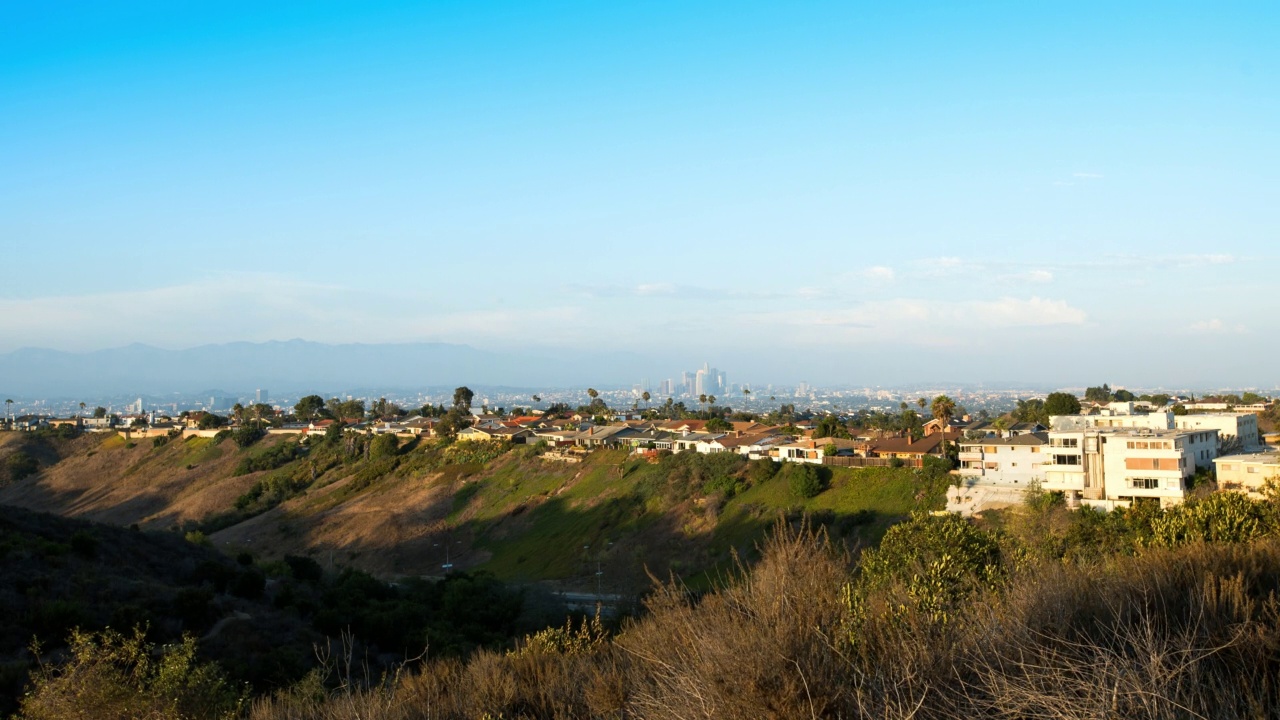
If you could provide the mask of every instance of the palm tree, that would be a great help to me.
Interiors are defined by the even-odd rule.
[[[945,395],[940,395],[933,400],[930,407],[933,417],[939,420],[944,430],[948,425],[954,414],[955,408],[955,404],[953,400]]]
[[[1002,437],[1009,426],[1009,421],[1004,417],[1002,416],[995,419],[992,423],[992,425]]]
[[[645,403],[647,409],[648,409],[648,405],[651,398],[651,395],[649,391],[644,391],[642,394],[642,398]]]
[[[597,390],[593,388],[588,388],[587,393],[593,401],[597,398],[599,394]]]
[[[83,414],[86,408],[86,403],[84,402],[80,402],[79,405],[80,415],[84,415]]]
[[[922,412],[926,407],[929,402],[923,397],[919,397],[916,402]]]
[[[742,390],[744,398],[744,402],[748,399],[751,393],[750,389],[746,387],[745,386]]]
[[[953,416],[955,409],[955,403],[952,399],[945,395],[940,395],[935,398],[932,403],[930,408],[934,418],[938,420],[940,425],[939,430],[942,434],[942,441],[940,447],[945,451],[947,445],[946,438],[946,431]]]

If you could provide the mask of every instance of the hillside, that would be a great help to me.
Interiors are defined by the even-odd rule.
[[[268,437],[244,449],[228,439],[187,438],[153,446],[152,440],[115,437],[47,441],[57,461],[43,463],[38,473],[0,488],[0,503],[142,529],[202,529],[219,548],[275,559],[290,554],[310,556],[326,567],[352,566],[384,577],[440,575],[446,562],[458,569],[481,569],[510,581],[549,581],[566,588],[633,594],[650,586],[650,577],[677,573],[696,585],[735,567],[734,553],[750,558],[763,533],[780,515],[795,518],[808,511],[850,545],[875,541],[889,525],[915,509],[937,504],[946,474],[899,469],[816,468],[827,488],[807,500],[791,492],[791,476],[802,470],[726,456],[675,455],[653,465],[621,451],[597,451],[579,465],[542,460],[531,448],[425,442],[398,447],[388,439],[345,436],[302,447],[290,438]],[[11,435],[0,448],[0,463],[17,448]]]
[[[263,572],[171,533],[148,533],[0,506],[0,608],[6,620],[0,627],[0,713],[8,713],[34,660],[28,649],[35,638],[48,656],[56,659],[72,627],[90,631],[112,627],[129,633],[135,627],[144,629],[150,642],[169,643],[185,634],[202,639],[201,653],[233,671],[234,678],[268,687],[295,681],[314,664],[311,648],[321,637],[295,614],[283,612],[262,599],[266,582]]]

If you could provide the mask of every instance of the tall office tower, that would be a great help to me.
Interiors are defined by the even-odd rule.
[[[256,403],[264,404],[268,402],[269,396],[268,390],[264,389],[257,389],[255,395],[255,399]]]
[[[660,387],[659,394],[665,397],[672,397],[674,394],[674,383],[672,379],[668,378],[661,382]]]
[[[723,395],[727,395],[729,391],[729,386],[727,382],[727,374],[722,371],[718,373],[718,392]]]
[[[681,380],[682,391],[684,395],[689,396],[695,395],[695,380],[693,375],[687,371],[682,373]]]
[[[714,392],[708,389],[708,371],[705,367],[696,372],[695,381],[694,396],[699,396]]]

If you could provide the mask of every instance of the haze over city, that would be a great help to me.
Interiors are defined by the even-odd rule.
[[[85,353],[142,343],[174,351],[229,342],[449,343],[507,357],[598,358],[582,381],[627,385],[711,358],[744,382],[898,384],[925,380],[1082,385],[1101,381],[1186,387],[1268,385],[1279,303],[1267,270],[1276,257],[1280,110],[1274,4],[1242,4],[1228,14],[1206,5],[850,4],[648,4],[226,3],[192,5],[140,2],[75,6],[12,5],[0,25],[0,119],[0,354],[30,347]],[[509,385],[541,381],[513,370]]]

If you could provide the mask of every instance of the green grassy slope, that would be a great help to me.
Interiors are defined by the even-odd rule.
[[[305,553],[328,566],[349,565],[383,576],[440,575],[446,560],[457,568],[486,570],[507,581],[548,581],[565,588],[630,593],[650,586],[650,575],[664,578],[674,572],[697,586],[718,573],[734,571],[735,555],[750,560],[759,539],[779,519],[796,523],[805,513],[850,547],[877,542],[886,527],[914,510],[937,507],[946,476],[903,468],[823,468],[826,489],[809,499],[794,494],[785,471],[776,475],[735,457],[679,455],[651,464],[619,450],[597,450],[579,465],[543,460],[527,447],[508,449],[483,444],[395,443],[385,439],[345,436],[299,448],[292,438],[267,438],[247,448],[208,439],[175,440],[154,448],[147,439],[128,449],[121,437],[102,441],[0,492],[0,501],[125,525],[203,530],[225,551],[249,550],[263,558]]]

